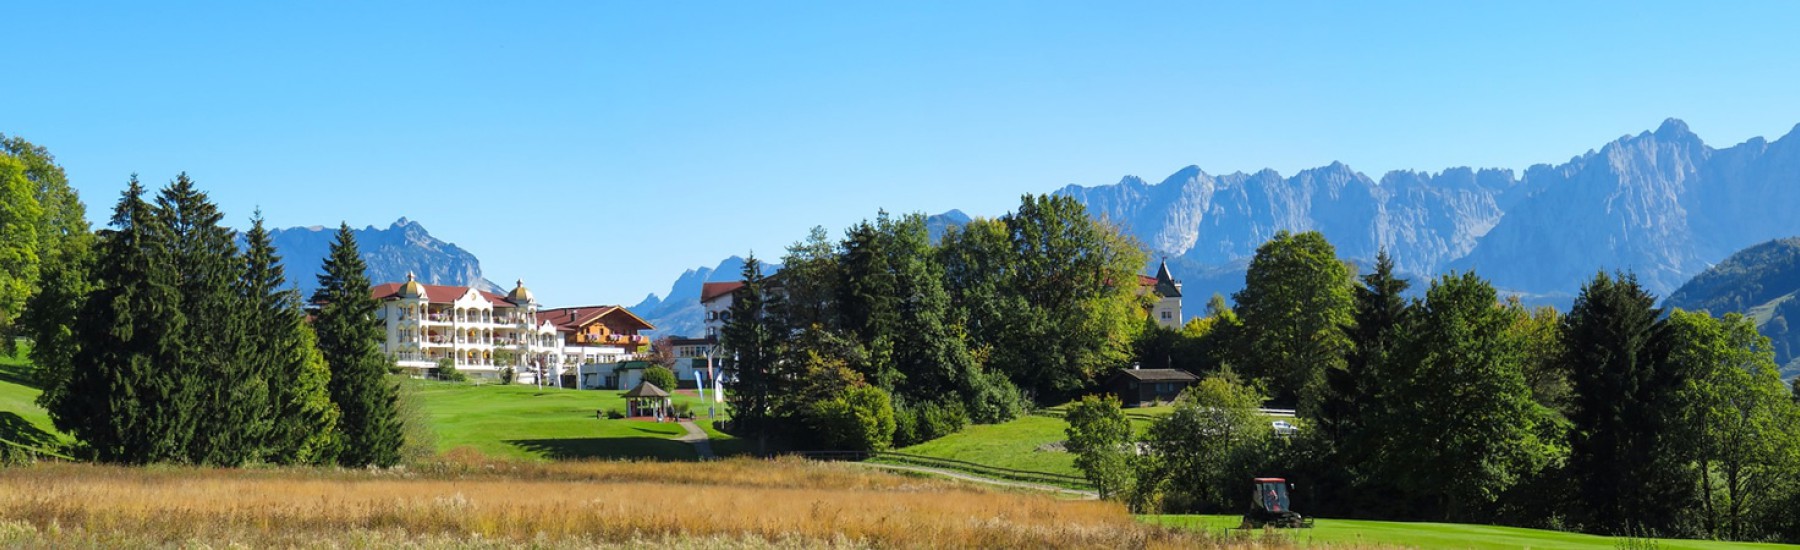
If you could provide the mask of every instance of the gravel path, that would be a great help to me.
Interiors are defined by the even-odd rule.
[[[709,435],[694,423],[683,419],[679,424],[686,430],[686,434],[674,439],[691,444],[694,448],[700,460],[712,460],[716,458],[711,448]]]

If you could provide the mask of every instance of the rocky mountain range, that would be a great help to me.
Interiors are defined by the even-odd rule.
[[[363,259],[367,264],[369,279],[375,283],[404,281],[409,272],[413,272],[420,282],[431,284],[474,286],[493,291],[504,292],[498,285],[483,278],[479,260],[471,253],[455,245],[435,238],[421,225],[403,217],[384,229],[371,226],[352,231]],[[317,277],[336,233],[336,228],[313,226],[270,230],[271,242],[282,257],[283,266],[289,281],[299,287],[303,296],[310,296],[317,286]]]
[[[1471,268],[1503,289],[1534,302],[1566,306],[1584,281],[1601,269],[1635,272],[1649,290],[1664,297],[1689,278],[1739,248],[1778,236],[1800,233],[1800,220],[1786,212],[1800,203],[1800,137],[1794,133],[1773,142],[1758,138],[1722,150],[1708,146],[1682,122],[1671,118],[1654,131],[1626,136],[1560,164],[1533,165],[1521,175],[1505,169],[1450,168],[1436,174],[1396,171],[1374,179],[1338,162],[1285,177],[1271,170],[1215,176],[1190,166],[1153,185],[1134,176],[1100,187],[1067,186],[1056,193],[1074,197],[1139,239],[1155,255],[1167,257],[1193,296],[1232,292],[1241,285],[1241,264],[1276,231],[1320,230],[1336,245],[1340,255],[1363,264],[1387,248],[1401,271],[1418,277]]]
[[[669,293],[662,298],[653,293],[637,304],[628,309],[656,326],[653,336],[697,336],[704,333],[703,321],[704,311],[699,302],[702,286],[708,282],[726,282],[740,280],[745,259],[738,256],[731,256],[714,267],[703,267],[687,270],[672,284]],[[780,265],[769,263],[764,259],[763,268],[765,275],[774,274],[780,269]]]

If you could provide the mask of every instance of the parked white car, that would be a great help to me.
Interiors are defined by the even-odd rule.
[[[1271,423],[1273,431],[1277,435],[1294,435],[1298,433],[1298,427],[1294,425],[1290,422],[1285,420],[1276,420]]]

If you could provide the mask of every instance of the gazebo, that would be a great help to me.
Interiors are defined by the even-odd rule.
[[[623,394],[627,401],[627,417],[648,416],[656,415],[659,419],[666,416],[670,402],[670,393],[645,380]]]

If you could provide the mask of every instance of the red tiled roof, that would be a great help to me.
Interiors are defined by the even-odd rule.
[[[1138,278],[1140,286],[1155,286],[1158,282],[1158,278],[1139,274]]]
[[[704,283],[701,295],[701,301],[702,303],[711,301],[721,296],[732,293],[745,285],[742,281],[734,281],[732,282],[712,282]]]
[[[550,322],[561,332],[573,332],[602,318],[620,312],[626,321],[634,322],[640,326],[639,330],[653,330],[655,327],[621,306],[583,306],[540,310],[537,314],[539,323]]]
[[[430,303],[449,303],[464,296],[471,287],[421,284]],[[404,283],[383,283],[372,288],[371,293],[373,297],[379,300],[398,298],[400,290]],[[483,290],[477,290],[478,294],[491,303],[510,307],[514,305],[503,296]]]

